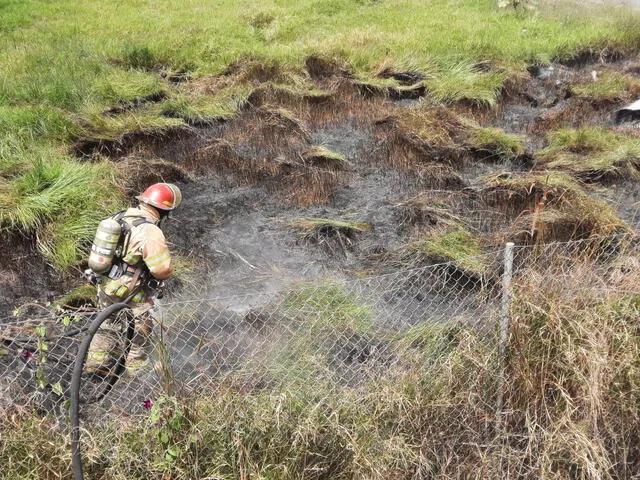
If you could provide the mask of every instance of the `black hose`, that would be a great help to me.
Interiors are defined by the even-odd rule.
[[[130,307],[125,303],[117,303],[108,307],[99,313],[90,325],[78,349],[70,385],[70,418],[72,441],[72,466],[75,480],[84,480],[80,444],[80,423],[79,419],[80,399],[80,386],[85,362],[92,341],[99,328],[108,318],[124,309]],[[104,397],[110,390],[124,370],[126,358],[135,330],[135,319],[131,315],[127,328],[127,337],[124,354],[118,361],[114,374],[109,377],[107,385],[98,400]]]

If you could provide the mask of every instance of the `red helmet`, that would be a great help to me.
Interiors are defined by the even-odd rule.
[[[158,183],[150,186],[140,195],[136,197],[139,201],[150,205],[161,210],[169,211],[178,207],[182,200],[181,190],[175,184],[162,183]]]

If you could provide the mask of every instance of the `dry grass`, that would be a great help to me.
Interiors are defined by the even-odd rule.
[[[452,109],[441,107],[420,108],[406,109],[397,114],[383,119],[377,122],[378,131],[385,135],[383,144],[388,156],[388,160],[394,167],[414,171],[421,165],[432,163],[438,163],[455,167],[460,167],[475,160],[494,162],[518,158],[525,154],[523,139],[515,135],[505,133],[502,129],[480,127],[477,123]]]
[[[497,234],[504,239],[526,244],[587,237],[595,235],[607,235],[625,231],[629,228],[614,212],[610,205],[603,200],[587,194],[583,187],[568,174],[556,172],[535,172],[521,175],[497,174],[485,178],[479,193],[488,204],[499,209],[514,221],[505,231]]]
[[[353,250],[359,234],[369,231],[371,227],[368,223],[318,218],[311,218],[290,222],[289,225],[299,230],[302,242],[323,246],[333,255],[339,253],[346,256],[349,251]]]
[[[637,363],[640,345],[633,319],[640,313],[640,297],[622,292],[636,290],[640,269],[625,267],[615,262],[605,275],[590,260],[578,260],[569,271],[557,265],[551,270],[533,270],[518,281],[513,312],[513,334],[509,358],[506,427],[508,432],[519,431],[523,441],[518,444],[505,437],[508,446],[505,466],[512,477],[609,479],[614,478],[632,478],[640,466],[638,393],[640,374]]]
[[[429,231],[418,240],[406,246],[406,257],[411,264],[419,265],[455,262],[455,266],[463,272],[472,276],[480,276],[487,272],[489,265],[487,259],[483,257],[479,239],[466,230],[461,224],[434,228]]]
[[[640,264],[637,259],[637,238],[609,238],[605,251],[601,240],[517,249],[513,290],[509,350],[502,365],[495,338],[470,326],[471,317],[455,315],[442,325],[423,321],[390,337],[373,335],[371,310],[341,285],[302,287],[283,299],[285,317],[270,317],[270,322],[284,321],[288,328],[304,325],[297,340],[275,350],[276,361],[252,364],[233,382],[215,384],[215,396],[206,391],[187,400],[157,399],[150,413],[93,426],[83,434],[86,474],[92,478],[126,479],[167,478],[240,478],[412,480],[418,472],[422,478],[633,479],[640,467],[640,366],[640,339],[638,335]],[[70,455],[65,430],[52,421],[13,410],[1,420],[0,454],[5,478],[64,478],[69,475]],[[331,382],[331,356],[359,342],[382,346],[397,360],[385,365],[384,374],[349,387]],[[343,226],[343,222],[312,218],[299,225],[312,232],[321,225]],[[502,393],[501,424],[496,425],[497,389]],[[258,373],[264,380],[255,386],[247,379]],[[288,388],[278,388],[286,377]]]
[[[174,163],[159,159],[147,158],[137,158],[134,156],[129,156],[122,160],[117,162],[117,174],[114,179],[114,183],[119,186],[126,195],[131,198],[143,191],[150,185],[159,182],[167,182],[171,183],[176,182],[185,183],[193,180],[190,174],[181,166]]]

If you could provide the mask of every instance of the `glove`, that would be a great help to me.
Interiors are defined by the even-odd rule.
[[[155,279],[151,279],[148,283],[149,288],[153,290],[153,295],[156,299],[160,299],[163,298],[165,291],[165,285],[164,281],[160,281]]]
[[[97,276],[94,271],[90,269],[86,269],[84,272],[84,276],[87,282],[92,285],[96,285],[97,283]]]

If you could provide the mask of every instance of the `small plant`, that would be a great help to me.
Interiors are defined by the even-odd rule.
[[[537,0],[498,0],[498,7],[504,9],[510,9],[516,12],[520,13],[530,11],[535,11],[537,6]]]
[[[150,410],[149,419],[151,423],[151,433],[164,452],[163,456],[160,462],[168,465],[180,458],[193,439],[189,436],[190,416],[189,409],[183,404],[179,403],[176,398],[163,396],[154,401],[148,400],[143,401],[143,408]]]

